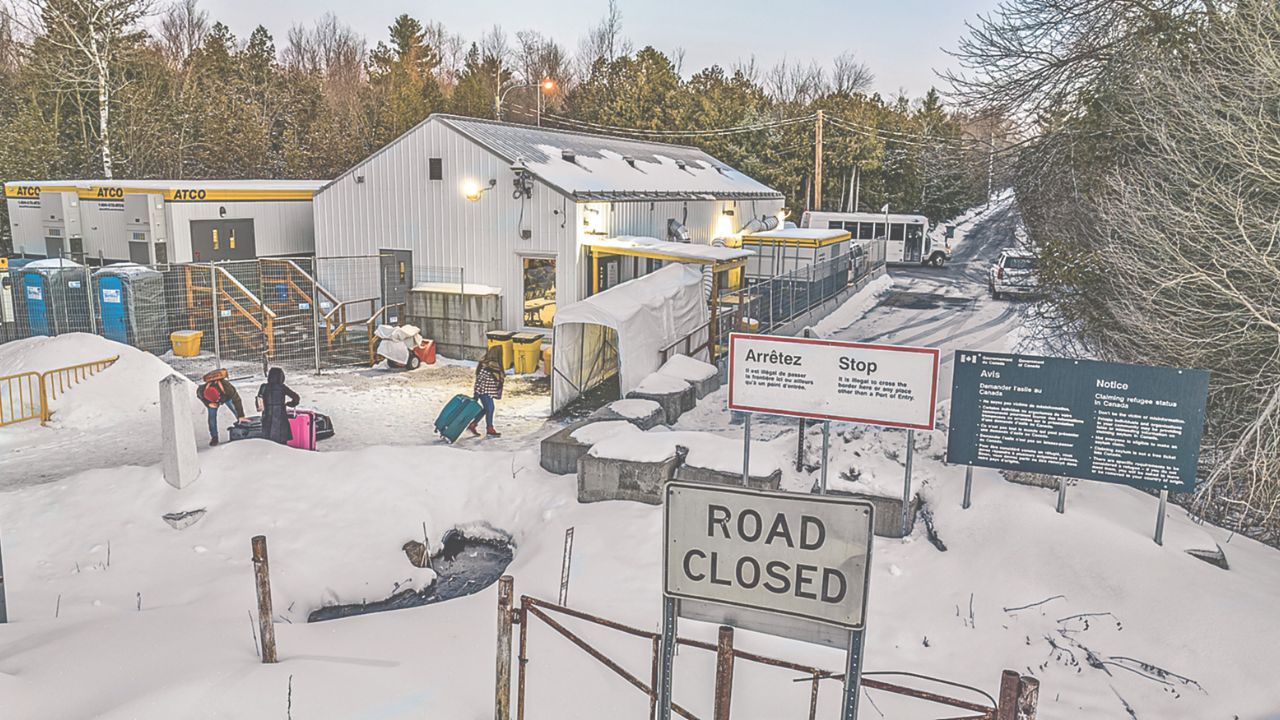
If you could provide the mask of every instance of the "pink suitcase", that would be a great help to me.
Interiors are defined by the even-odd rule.
[[[291,447],[307,450],[316,450],[316,426],[313,413],[308,410],[295,410],[289,410],[289,420],[292,438],[287,445]]]

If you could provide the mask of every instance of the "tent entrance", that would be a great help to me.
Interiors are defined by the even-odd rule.
[[[609,326],[589,323],[575,323],[556,328],[556,332],[574,336],[573,341],[564,343],[566,347],[576,346],[576,352],[570,350],[574,357],[559,358],[554,369],[554,380],[566,383],[575,399],[555,413],[562,417],[584,417],[600,407],[621,397],[618,343],[618,332]]]

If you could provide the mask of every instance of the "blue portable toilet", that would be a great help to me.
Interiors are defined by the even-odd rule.
[[[93,328],[89,305],[89,289],[86,285],[88,278],[87,268],[77,263],[63,259],[46,259],[32,262],[23,267],[20,296],[23,302],[29,330],[32,335],[54,335],[71,332],[91,332]]]
[[[131,263],[104,266],[93,274],[94,287],[100,321],[99,330],[104,337],[157,354],[165,353],[168,345],[168,322],[166,309],[164,275],[157,270]]]

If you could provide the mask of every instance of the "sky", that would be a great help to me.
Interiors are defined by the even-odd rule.
[[[678,48],[685,50],[683,72],[687,75],[713,63],[725,66],[753,57],[765,68],[781,60],[828,63],[836,56],[849,50],[875,74],[873,89],[889,96],[903,90],[915,98],[941,83],[934,71],[953,65],[944,50],[953,48],[965,31],[964,21],[994,9],[1000,0],[803,0],[793,3],[736,0],[732,2],[697,0],[619,0],[624,32],[637,48],[649,45],[668,53]],[[555,39],[571,51],[577,48],[579,38],[606,13],[607,0],[493,0],[406,2],[391,0],[362,0],[358,3],[330,0],[200,0],[212,20],[224,22],[242,39],[258,24],[266,26],[281,46],[289,26],[310,22],[329,11],[364,35],[372,46],[387,36],[386,28],[395,16],[405,12],[423,21],[436,21],[472,41],[497,23],[510,35],[521,29],[533,29]]]

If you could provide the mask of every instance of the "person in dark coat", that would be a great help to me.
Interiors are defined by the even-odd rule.
[[[215,446],[219,444],[217,421],[217,415],[220,408],[224,406],[231,408],[238,420],[242,422],[246,419],[241,399],[236,389],[228,379],[225,370],[218,370],[206,374],[205,381],[197,387],[196,395],[207,410],[210,439],[210,445]]]
[[[257,396],[257,407],[261,412],[262,436],[281,444],[286,444],[293,439],[286,407],[297,407],[300,401],[299,396],[286,385],[284,372],[280,367],[270,368],[267,382],[260,386]]]
[[[477,367],[474,388],[474,397],[481,405],[484,410],[488,436],[499,437],[500,433],[494,428],[494,400],[501,399],[505,376],[505,365],[503,359],[503,349],[499,346],[488,347],[488,349]],[[478,429],[479,417],[468,426],[473,435],[480,435]]]

